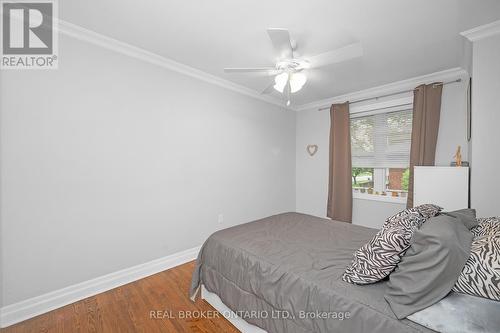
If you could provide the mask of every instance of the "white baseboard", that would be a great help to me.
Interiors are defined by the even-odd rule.
[[[112,273],[67,287],[0,308],[0,327],[6,327],[25,320],[86,298],[143,278],[160,272],[193,260],[196,258],[201,247],[200,246],[183,251],[161,258]]]

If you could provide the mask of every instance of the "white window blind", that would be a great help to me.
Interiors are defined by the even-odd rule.
[[[375,168],[405,168],[409,167],[409,160],[411,140],[412,122],[412,110],[410,109],[396,111],[366,116],[357,117],[350,120],[351,141],[352,167]]]

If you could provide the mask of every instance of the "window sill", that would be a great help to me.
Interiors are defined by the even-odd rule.
[[[398,197],[386,196],[371,194],[365,193],[353,192],[353,198],[356,199],[368,200],[385,202],[401,204],[405,204],[406,206],[407,201],[407,197]]]

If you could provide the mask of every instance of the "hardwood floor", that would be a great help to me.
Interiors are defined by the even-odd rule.
[[[194,303],[189,300],[188,293],[194,261],[171,269],[77,302],[3,329],[1,333],[40,332],[164,332],[239,332],[236,328],[219,314],[205,301],[199,299]],[[203,314],[206,318],[184,318],[190,314]],[[156,311],[153,316],[157,318],[152,318],[151,311]]]

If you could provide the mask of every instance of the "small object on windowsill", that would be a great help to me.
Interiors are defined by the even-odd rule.
[[[367,193],[369,194],[373,194],[374,193],[373,188],[368,188]]]
[[[379,195],[380,194],[377,190],[375,193],[375,195]]]
[[[459,146],[458,145],[457,150],[454,156],[455,160],[455,166],[459,167],[462,166],[462,159],[461,150],[461,146]]]
[[[461,164],[462,167],[467,167],[469,166],[469,162],[467,161],[462,161]],[[457,167],[456,162],[452,162],[451,161],[450,166],[455,167]]]
[[[361,193],[365,193],[366,191],[366,189],[365,188],[361,188],[360,191]]]
[[[398,192],[392,192],[392,197],[398,197]]]
[[[386,192],[382,192],[381,195],[383,196],[387,196],[387,193]]]

